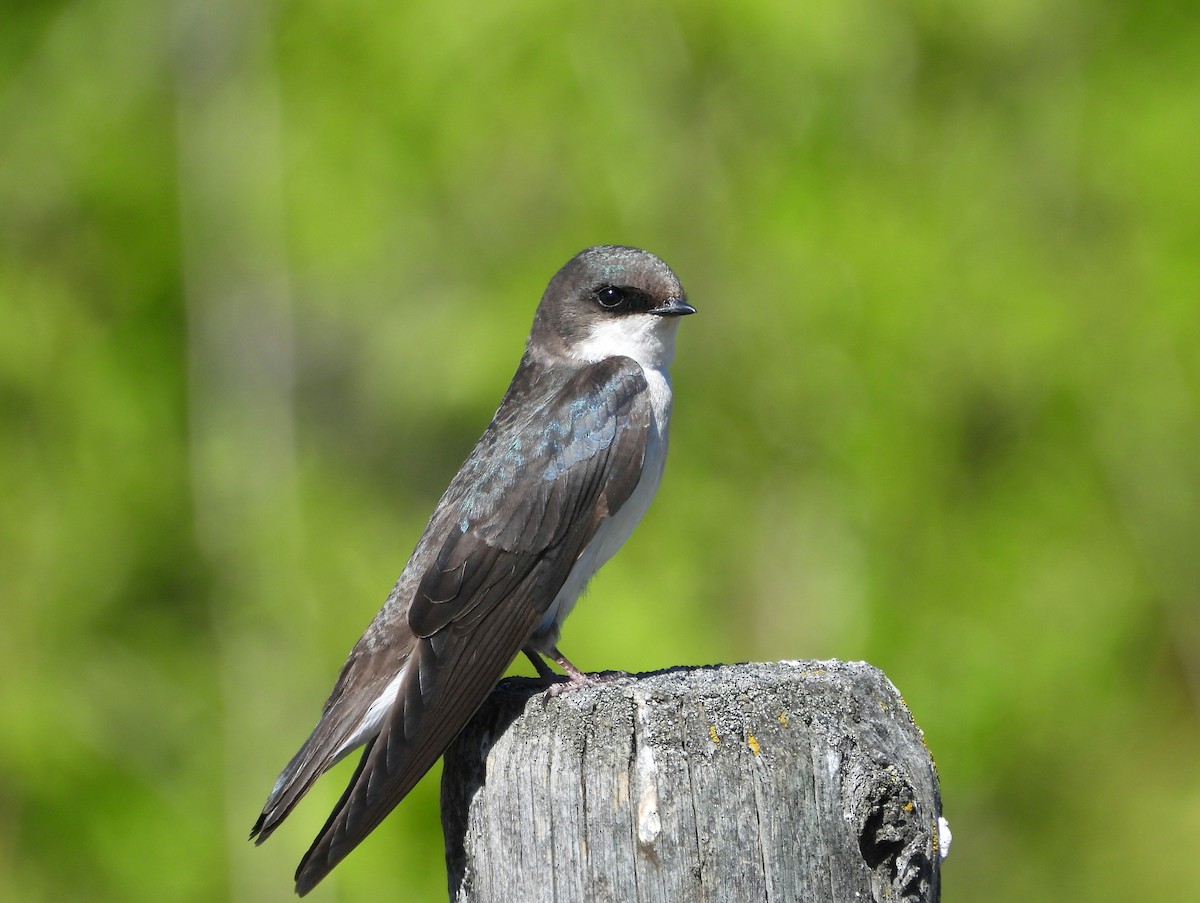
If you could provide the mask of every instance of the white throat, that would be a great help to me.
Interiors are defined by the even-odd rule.
[[[632,358],[647,371],[658,371],[664,374],[674,355],[678,318],[646,314],[634,314],[602,320],[593,325],[588,336],[573,348],[573,355],[580,362],[594,363],[613,357],[622,356]]]

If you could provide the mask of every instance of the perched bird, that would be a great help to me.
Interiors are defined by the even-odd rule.
[[[273,832],[322,773],[360,746],[366,746],[348,786],[296,871],[296,893],[305,895],[381,822],[429,769],[473,715],[519,652],[524,651],[544,677],[554,676],[541,655],[558,662],[574,685],[589,681],[557,648],[561,625],[591,577],[627,539],[656,493],[664,469],[672,395],[668,372],[680,316],[694,313],[675,274],[659,257],[629,246],[598,246],[578,253],[551,280],[537,309],[523,358],[491,423],[446,490],[387,601],[349,654],[315,729],[278,778],[250,835],[260,844]]]

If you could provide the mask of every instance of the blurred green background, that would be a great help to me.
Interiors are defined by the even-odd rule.
[[[955,842],[943,875],[947,900],[1186,899],[1200,820],[1200,14],[1189,3],[1102,0],[588,3],[118,1],[9,3],[0,14],[0,899],[17,901],[291,900],[291,872],[349,775],[327,778],[268,844],[256,850],[244,839],[277,773],[310,729],[344,656],[389,590],[435,501],[491,415],[517,362],[539,292],[571,253],[600,241],[644,245],[675,267],[701,314],[681,324],[671,462],[655,507],[567,624],[563,647],[583,668],[640,670],[724,661],[836,657],[880,665],[904,693],[936,756]],[[435,772],[310,899],[445,899]]]

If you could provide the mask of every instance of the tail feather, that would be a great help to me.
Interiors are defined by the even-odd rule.
[[[488,612],[480,624],[451,626],[418,643],[392,709],[362,755],[359,765],[337,805],[300,863],[296,873],[296,892],[303,897],[370,833],[425,774],[485,700],[537,622],[541,614],[518,595],[519,608]]]
[[[311,749],[313,737],[310,738],[281,773],[250,833],[250,837],[258,845],[265,841],[282,822],[316,781],[333,763],[325,761],[328,757],[314,755],[315,750]]]
[[[372,739],[374,732],[363,722],[370,718],[370,705],[361,703],[347,706],[344,697],[338,706],[327,705],[323,717],[300,749],[283,770],[272,789],[262,811],[250,832],[250,837],[257,845],[265,841],[290,813],[319,777],[353,751]]]

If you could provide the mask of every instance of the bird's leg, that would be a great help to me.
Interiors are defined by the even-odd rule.
[[[586,674],[581,671],[555,646],[550,649],[550,656],[563,670],[568,676],[570,684],[577,687],[596,684],[601,681],[597,678]]]
[[[629,676],[626,672],[608,672],[598,675],[586,674],[576,667],[555,645],[544,655],[559,665],[568,677],[564,682],[549,666],[545,661],[542,653],[530,646],[521,649],[533,665],[541,678],[549,683],[542,703],[552,698],[579,688],[596,685]]]
[[[598,675],[586,674],[579,669],[555,646],[550,649],[547,656],[557,663],[567,675],[568,681],[561,681],[542,659],[541,654],[527,647],[523,650],[533,663],[541,676],[550,682],[543,699],[543,705],[550,699],[579,688],[601,684],[629,676],[624,672],[608,672]]]
[[[596,684],[622,680],[623,677],[629,677],[629,671],[606,671],[602,674],[585,674],[573,664],[571,664],[571,660],[558,650],[558,646],[550,646],[550,656],[566,673],[571,682],[563,684],[564,689],[579,687],[592,687]]]
[[[522,650],[538,672],[539,677],[551,683],[556,682],[558,676],[546,663],[540,654],[531,647],[527,647]]]

